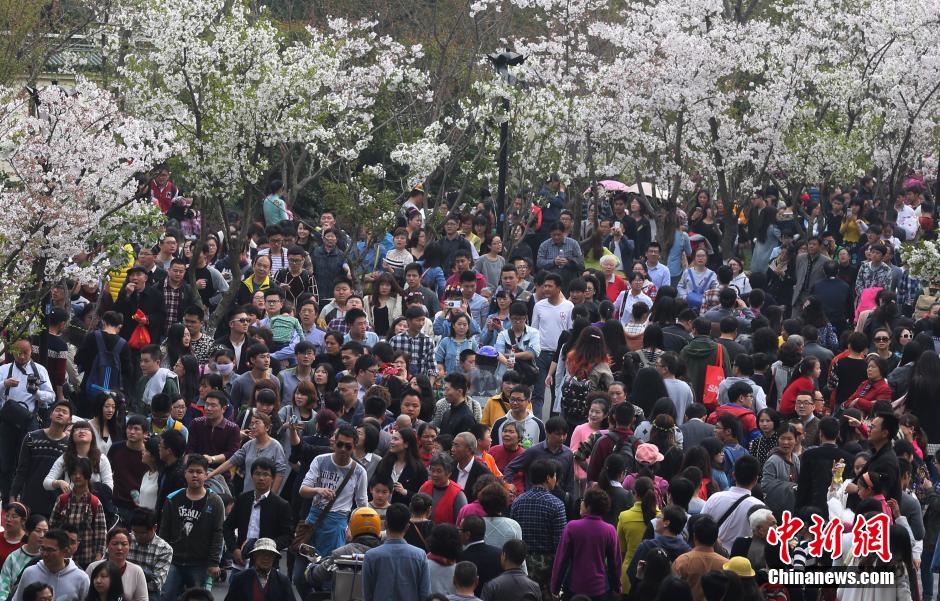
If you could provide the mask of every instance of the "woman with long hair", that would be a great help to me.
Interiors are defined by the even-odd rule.
[[[653,367],[665,351],[664,346],[664,336],[662,327],[657,324],[651,323],[646,326],[643,335],[643,345],[641,349],[634,351],[630,354],[635,370],[646,367]]]
[[[569,375],[562,387],[562,413],[569,425],[569,431],[586,420],[589,406],[580,401],[581,390],[605,390],[613,381],[613,375],[610,368],[610,360],[602,332],[593,326],[588,326],[582,331],[573,347],[566,355],[566,369]]]
[[[471,316],[461,311],[456,311],[450,317],[450,335],[442,337],[435,351],[435,362],[437,366],[438,376],[443,379],[447,374],[457,372],[460,364],[460,354],[465,350],[469,349],[475,351],[479,348],[476,338],[470,334],[471,324]]]
[[[624,363],[628,356],[629,352],[623,326],[618,319],[607,319],[600,327],[611,361],[610,366],[612,373],[619,373],[622,369]]]
[[[172,369],[180,357],[192,353],[191,344],[191,337],[188,328],[180,323],[170,325],[163,351],[163,356],[162,367]]]
[[[873,354],[867,357],[867,379],[861,382],[844,406],[846,408],[858,407],[867,417],[871,415],[875,402],[879,400],[892,399],[892,392],[885,379],[888,367],[887,361]]]
[[[391,434],[389,450],[376,469],[376,477],[381,478],[390,478],[394,485],[391,502],[409,504],[412,498],[428,478],[427,470],[421,460],[419,453],[419,442],[415,431],[410,428],[402,428]]]
[[[698,207],[694,209],[690,217],[690,230],[693,232],[702,236],[707,240],[713,251],[709,257],[708,264],[710,269],[717,270],[722,264],[722,254],[721,250],[722,232],[720,225],[717,221],[714,206],[709,204],[704,207]]]
[[[58,490],[62,493],[70,492],[72,487],[69,475],[77,463],[79,458],[88,458],[92,468],[91,482],[102,483],[112,490],[114,485],[111,466],[107,456],[101,453],[97,445],[94,431],[88,421],[80,421],[73,424],[67,447],[64,453],[53,463],[52,467],[43,482],[44,489],[49,491]]]
[[[423,260],[428,242],[427,232],[423,229],[418,229],[413,232],[410,237],[408,243],[408,250],[413,256],[415,261],[419,262]]]
[[[188,401],[195,401],[198,397],[198,390],[200,374],[199,366],[196,357],[190,354],[186,354],[179,357],[173,365],[172,368],[178,378],[179,382],[180,395]]]
[[[322,405],[326,394],[336,390],[337,381],[336,372],[331,363],[322,363],[315,368],[313,374],[313,389],[310,400],[317,412]]]
[[[18,580],[23,571],[33,562],[41,559],[41,542],[49,528],[46,516],[34,512],[25,521],[25,535],[23,539],[23,544],[9,554],[2,563],[2,570],[0,570],[0,598],[5,598],[9,596],[11,585]]]
[[[778,445],[778,436],[777,432],[782,422],[782,418],[778,412],[771,408],[764,408],[758,413],[757,417],[758,429],[762,432],[760,436],[752,440],[749,444],[748,452],[757,459],[762,468],[772,452]]]
[[[718,286],[717,276],[714,271],[708,268],[708,255],[706,250],[700,247],[694,251],[692,265],[683,272],[677,286],[679,297],[686,300],[691,308],[698,311],[704,299],[705,292]]]
[[[653,226],[647,208],[639,198],[633,198],[629,204],[629,217],[635,222],[635,232],[632,237],[634,242],[634,258],[644,258],[647,250],[653,239]]]
[[[697,469],[701,474],[700,481],[701,481],[697,496],[704,501],[712,494],[721,490],[720,484],[715,482],[713,478],[713,464],[712,457],[703,445],[686,448],[683,454],[683,460],[680,473],[684,473],[691,468]]]
[[[617,525],[617,532],[620,548],[623,555],[623,562],[621,575],[622,593],[626,596],[630,591],[630,580],[627,575],[627,569],[639,544],[645,539],[653,537],[653,531],[652,520],[661,516],[657,503],[657,499],[653,480],[648,477],[638,477],[633,484],[634,503],[632,507],[620,514]]]
[[[560,412],[561,388],[567,378],[566,359],[569,352],[574,346],[584,328],[590,326],[588,310],[580,304],[572,309],[572,325],[570,329],[563,331],[559,337],[557,348],[550,365],[546,382],[546,389],[554,386],[555,394],[555,401],[552,412]]]
[[[795,507],[795,495],[800,467],[799,457],[794,453],[798,441],[799,435],[797,428],[793,424],[785,423],[777,429],[778,444],[762,467],[761,488],[765,493],[765,501],[770,509],[778,516],[785,510],[793,511]]]
[[[648,367],[637,370],[634,380],[630,396],[630,400],[633,405],[642,409],[645,416],[650,416],[657,401],[664,397],[668,397],[668,393],[662,376],[655,367]]]
[[[737,290],[738,294],[743,298],[750,294],[752,287],[748,277],[744,270],[744,260],[738,257],[732,257],[728,259],[727,263],[732,269],[732,279],[730,285]]]
[[[715,438],[706,438],[699,443],[705,450],[709,459],[711,466],[710,478],[720,491],[727,490],[730,486],[730,481],[727,474],[724,469],[725,460],[724,445],[720,441]]]
[[[806,356],[798,362],[789,375],[789,382],[779,399],[778,410],[783,417],[791,417],[796,414],[795,403],[797,396],[804,391],[812,393],[818,389],[817,381],[821,374],[821,365],[819,359],[814,356]]]
[[[611,499],[611,509],[603,519],[616,528],[620,514],[633,506],[635,501],[632,490],[625,489],[622,483],[626,475],[627,466],[626,457],[619,453],[613,453],[608,456],[598,477],[597,488],[607,493]]]
[[[125,432],[125,420],[122,415],[123,396],[119,393],[109,392],[102,392],[95,396],[92,406],[92,417],[89,421],[97,442],[97,446],[101,454],[106,455],[114,442],[123,441]]]
[[[91,571],[90,578],[90,586],[85,601],[124,601],[124,591],[121,568],[114,561],[104,560],[96,565]]]
[[[777,224],[777,215],[778,211],[775,206],[767,206],[760,211],[756,226],[756,233],[751,260],[751,272],[758,272],[762,273],[767,270],[772,251],[780,245],[781,232]]]
[[[374,332],[381,337],[386,337],[393,321],[402,314],[404,309],[403,292],[398,282],[392,273],[381,273],[372,284],[372,294],[365,298],[365,310],[368,321],[373,327]]]
[[[442,248],[438,242],[431,242],[425,248],[422,265],[424,269],[421,278],[422,285],[436,292],[439,296],[443,296],[446,286],[446,280],[442,266],[444,258]]]
[[[683,455],[676,434],[682,435],[676,424],[676,419],[666,413],[660,413],[653,418],[652,425],[648,438],[650,443],[655,445],[665,457],[659,466],[658,472],[661,477],[668,482],[678,473],[682,463]]]
[[[768,261],[768,265],[765,270],[767,281],[766,291],[786,310],[790,307],[792,301],[793,289],[796,282],[795,268],[796,264],[796,250],[792,245],[785,244],[778,247],[780,252]]]
[[[594,392],[589,397],[590,406],[586,422],[575,427],[572,432],[568,444],[575,453],[575,477],[583,484],[587,482],[586,465],[586,457],[580,460],[578,452],[582,444],[587,441],[595,434],[601,433],[603,425],[609,413],[610,404],[606,393]]]
[[[936,401],[937,393],[940,388],[940,358],[937,353],[932,350],[925,350],[918,359],[915,365],[907,394],[905,409],[918,417],[924,432],[930,441],[940,441],[940,407]],[[932,455],[936,445],[932,444],[930,450],[922,449]]]
[[[495,345],[498,335],[505,330],[509,330],[511,326],[509,308],[513,301],[512,296],[508,291],[500,289],[496,292],[493,297],[496,303],[496,312],[489,314],[486,319],[486,324],[479,338],[479,346]]]
[[[829,321],[825,314],[821,300],[816,295],[811,295],[803,302],[801,317],[805,325],[809,325],[814,326],[817,330],[817,342],[835,353],[841,351],[838,339],[838,333],[833,325]]]

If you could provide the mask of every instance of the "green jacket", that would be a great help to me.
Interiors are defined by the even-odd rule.
[[[709,336],[697,336],[681,350],[681,356],[685,361],[687,378],[694,392],[696,402],[702,402],[703,398],[705,377],[707,366],[717,364],[717,352],[720,344]],[[729,376],[731,372],[730,355],[726,352],[722,352],[722,365],[725,377]]]

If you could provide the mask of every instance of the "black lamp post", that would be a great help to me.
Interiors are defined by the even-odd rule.
[[[498,159],[498,186],[496,202],[497,220],[503,219],[505,214],[506,192],[506,184],[508,164],[508,118],[501,124],[500,133],[500,143]],[[497,72],[508,85],[516,81],[509,73],[509,67],[522,64],[525,59],[523,55],[507,50],[487,55]],[[502,99],[502,107],[508,116],[510,106],[509,99],[505,95]]]

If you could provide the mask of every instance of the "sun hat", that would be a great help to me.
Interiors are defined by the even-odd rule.
[[[649,443],[643,443],[638,445],[635,452],[635,460],[640,463],[652,464],[664,461],[664,455],[660,453],[658,448],[655,444]]]

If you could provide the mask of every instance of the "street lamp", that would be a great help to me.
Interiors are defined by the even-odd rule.
[[[502,219],[505,211],[507,170],[508,166],[508,118],[501,123],[500,136],[500,143],[498,159],[498,185],[496,205],[497,220]],[[510,85],[515,83],[515,78],[510,75],[509,68],[523,63],[526,58],[522,55],[507,49],[500,53],[493,53],[487,56],[503,81]],[[508,96],[503,96],[502,101],[502,108],[508,117],[510,105]]]

